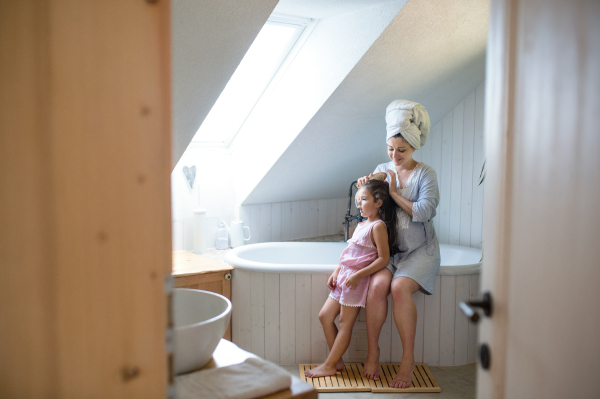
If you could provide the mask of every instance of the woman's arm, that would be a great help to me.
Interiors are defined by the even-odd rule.
[[[372,234],[373,240],[378,252],[378,258],[368,266],[354,273],[346,280],[345,284],[352,289],[356,289],[357,286],[361,279],[374,273],[384,268],[389,264],[390,254],[387,230],[384,223],[378,223],[373,227]]]
[[[413,217],[413,205],[414,203],[405,198],[399,194],[396,190],[397,185],[395,172],[391,170],[388,170],[388,175],[390,176],[389,193],[392,198],[397,205],[409,215]]]
[[[411,216],[413,217],[413,222],[426,222],[431,219],[436,215],[436,209],[439,203],[439,192],[437,182],[437,176],[435,170],[432,168],[428,168],[423,174],[420,180],[419,191],[419,198],[413,203]]]

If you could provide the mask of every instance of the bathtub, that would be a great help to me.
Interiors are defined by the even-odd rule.
[[[345,242],[274,242],[241,246],[228,252],[224,261],[234,267],[232,278],[232,340],[240,347],[266,359],[282,365],[323,362],[329,353],[318,317],[318,312],[328,296],[327,279],[337,265],[341,253],[346,246]],[[415,342],[415,360],[434,366],[453,366],[476,362],[476,329],[459,310],[457,303],[478,297],[481,249],[441,244],[441,268],[435,280],[433,296],[418,292],[413,295],[418,314]],[[400,362],[402,354],[400,338],[392,320],[391,295],[388,299],[388,315],[379,338],[380,362]],[[360,313],[354,328],[351,344],[344,356],[345,361],[363,362],[366,355],[366,328],[364,309]]]

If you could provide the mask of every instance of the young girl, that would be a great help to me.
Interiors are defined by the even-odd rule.
[[[344,367],[342,356],[349,346],[352,329],[361,307],[365,307],[370,275],[386,267],[390,259],[390,248],[396,249],[396,205],[389,195],[388,183],[378,180],[369,180],[357,191],[357,205],[362,216],[368,218],[366,222],[359,223],[345,250],[342,252],[338,266],[328,280],[327,284],[331,291],[319,315],[330,351],[325,363],[304,373],[308,377],[319,377],[335,374]],[[339,332],[334,321],[339,313]]]

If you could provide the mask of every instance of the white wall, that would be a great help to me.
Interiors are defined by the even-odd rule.
[[[172,175],[173,209],[173,250],[193,250],[192,210],[200,207],[207,209],[208,247],[214,247],[218,222],[222,220],[228,223],[236,218],[242,219],[251,230],[251,243],[309,238],[340,233],[347,205],[347,196],[334,199],[320,199],[235,206],[233,185],[227,177],[235,173],[228,163],[222,162],[227,153],[220,154],[198,150],[186,152]],[[440,243],[481,248],[482,237],[483,189],[478,183],[484,159],[483,134],[483,119],[485,82],[483,82],[439,123],[431,129],[429,142],[419,151],[415,152],[415,158],[432,166],[437,172],[441,198],[434,224]],[[198,169],[194,190],[188,189],[182,171],[183,165],[196,165]],[[352,214],[357,214],[353,205]]]
[[[440,243],[481,248],[482,238],[483,202],[483,186],[478,185],[481,169],[484,161],[483,122],[485,81],[483,82],[439,123],[430,130],[430,140],[423,148],[415,153],[415,158],[433,167],[437,173],[441,199],[434,220],[434,224]]]

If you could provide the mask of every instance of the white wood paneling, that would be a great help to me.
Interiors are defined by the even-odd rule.
[[[262,279],[260,273],[239,270],[234,271],[232,298],[234,305],[232,317],[232,336],[235,343],[257,353],[264,353],[265,358],[279,364],[295,364],[305,362],[321,363],[325,360],[328,350],[318,314],[329,293],[326,283],[328,274],[284,274],[266,273]],[[458,301],[477,297],[478,275],[465,276],[438,276],[434,285],[434,295],[428,296],[418,292],[413,295],[418,315],[415,339],[415,361],[427,363],[431,365],[450,366],[475,362],[476,326],[469,323],[457,306]],[[380,362],[400,362],[404,350],[392,316],[392,299],[389,295],[387,318],[379,337]],[[367,348],[365,314],[362,309],[354,328],[351,343],[344,359],[354,361],[363,361]],[[261,286],[265,293],[260,294]]]
[[[467,246],[471,246],[471,226],[472,214],[471,210],[473,185],[474,145],[475,113],[475,91],[465,98],[464,105],[463,144],[462,158],[463,156],[462,173],[461,217],[460,228],[460,245]],[[478,150],[483,151],[483,149]]]
[[[423,358],[424,362],[431,366],[438,366],[440,361],[440,323],[441,305],[440,301],[441,297],[441,276],[436,276],[432,295],[425,296],[424,319],[424,345]]]
[[[273,203],[271,206],[271,241],[278,242],[282,241],[282,220],[281,222],[282,214],[282,203]]]
[[[450,214],[452,175],[452,127],[453,113],[451,112],[443,119],[442,126],[442,152],[441,165],[438,174],[441,175],[440,188],[440,196],[441,200],[439,205],[440,229],[440,234],[439,239],[440,243],[448,244],[449,240],[450,222]]]
[[[260,242],[268,242],[272,241],[271,238],[271,218],[272,204],[261,204],[260,207],[261,211],[260,222]]]
[[[477,325],[469,322],[468,327],[467,359],[468,363],[472,363],[477,361],[477,340],[478,334]],[[479,288],[479,283],[480,275],[471,275],[470,278],[470,295],[469,293],[470,300],[476,300],[480,299]]]
[[[296,287],[295,294],[296,298],[295,303],[296,307],[295,312],[296,322],[296,326],[302,326],[302,328],[297,328],[296,333],[296,363],[309,363],[311,360],[311,299],[311,274],[296,274]]]
[[[467,352],[468,338],[469,320],[462,312],[459,307],[459,302],[469,300],[470,292],[470,276],[456,276],[455,314],[454,354],[454,364],[456,365],[467,364],[468,360],[468,350]]]
[[[281,240],[286,241],[291,239],[291,202],[285,202],[281,204]]]
[[[318,231],[317,229],[318,236],[323,236],[328,235],[328,214],[327,199],[320,199],[318,202]]]
[[[250,289],[251,293],[250,297],[251,305],[251,315],[252,321],[251,325],[252,337],[251,352],[260,357],[264,357],[265,349],[265,306],[264,302],[265,290],[265,283],[264,279],[265,273],[251,272],[250,275]]]
[[[275,273],[266,273],[264,282],[265,286],[264,302],[265,308],[265,354],[264,358],[277,364],[280,360],[280,284],[279,279],[280,275]]]
[[[287,365],[296,364],[296,319],[295,315],[296,309],[296,276],[293,274],[280,274],[280,360],[279,364]],[[243,304],[238,304],[244,307],[248,305]]]
[[[450,222],[448,243],[452,245],[458,245],[460,240],[461,201],[462,193],[462,157],[464,116],[464,102],[462,102],[453,110],[452,141],[452,174],[450,206]]]
[[[309,221],[308,219],[309,226],[308,228],[309,232],[308,237],[315,237],[319,236],[319,200],[306,201],[309,202]]]
[[[440,364],[454,364],[455,321],[455,316],[456,280],[456,276],[441,276],[441,293],[440,316]]]
[[[336,199],[327,199],[327,225],[328,223],[327,231],[327,235],[337,234],[336,228],[338,223],[341,223],[343,219],[338,218],[336,206]]]
[[[328,275],[313,274],[311,284],[311,293],[310,297],[311,305],[310,317],[311,317],[310,327],[311,343],[311,363],[323,363],[327,356],[327,345],[322,326],[319,320],[318,315],[329,294],[329,290],[327,286]]]
[[[477,88],[475,97],[476,103],[474,145],[476,149],[474,153],[473,185],[472,215],[471,238],[471,246],[481,248],[482,240],[483,201],[483,185],[478,186],[479,177],[485,157],[483,151],[478,150],[484,146],[483,125],[483,115],[485,91],[485,86],[482,82]]]
[[[293,239],[298,239],[302,237],[301,230],[301,201],[295,201],[291,203],[291,235],[290,239],[295,240]]]
[[[442,189],[441,188],[442,178],[441,164],[442,144],[442,126],[443,122],[440,122],[439,124],[432,128],[430,133],[431,139],[431,143],[429,144],[431,147],[431,162],[430,166],[436,171],[438,182],[438,188]],[[438,238],[441,243],[440,222],[440,206],[443,200],[441,197],[437,210],[437,214],[433,219],[434,225]]]
[[[232,308],[234,316],[233,332],[234,332],[234,342],[241,348],[248,351],[252,351],[252,314],[250,306],[251,302],[251,281],[250,272],[238,269],[234,269],[234,273],[233,277],[235,290],[233,292],[234,296],[231,300],[238,305]],[[237,338],[235,336],[237,332]],[[244,306],[239,305],[244,304]]]
[[[261,237],[261,216],[262,214],[261,205],[250,205],[250,219],[249,226],[251,234],[251,238],[249,241],[250,244],[254,243],[258,243],[262,242]]]
[[[306,238],[310,237],[310,201],[300,201],[300,238]]]

